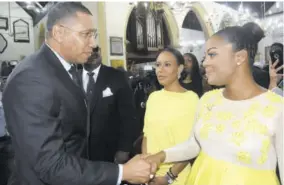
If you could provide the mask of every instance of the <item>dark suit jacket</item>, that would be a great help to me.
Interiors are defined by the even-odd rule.
[[[91,127],[90,138],[90,159],[94,160],[113,161],[116,152],[117,150],[129,152],[133,147],[134,141],[138,138],[141,131],[137,117],[137,112],[135,108],[133,94],[128,81],[126,75],[122,72],[113,68],[102,65],[99,72],[96,83],[93,90],[93,96],[90,103],[90,123]],[[106,88],[110,89],[113,95],[107,97],[103,97],[103,92]]]
[[[15,163],[9,184],[24,185],[97,185],[95,184],[114,185],[117,183],[118,173],[118,166],[114,164],[103,162],[92,162],[86,159],[86,147],[88,134],[87,117],[87,112],[84,100],[84,94],[81,88],[75,85],[69,75],[53,52],[44,44],[39,51],[23,60],[14,70],[8,80],[3,95],[3,102],[6,121],[12,140],[12,145],[15,151]]]

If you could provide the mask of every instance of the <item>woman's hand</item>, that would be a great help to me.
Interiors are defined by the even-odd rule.
[[[145,160],[151,163],[155,163],[158,168],[161,164],[162,163],[164,162],[166,155],[165,157],[165,153],[166,152],[162,151],[158,153],[156,153],[156,154],[145,157]]]
[[[161,176],[157,176],[159,177],[155,177],[152,181],[151,179],[150,183],[147,184],[149,185],[168,185],[168,183],[166,177]]]
[[[277,74],[277,72],[283,69],[284,65],[281,66],[277,68],[276,67],[279,62],[278,58],[277,61],[272,64],[272,62],[270,59],[269,64],[269,72],[270,80],[269,89],[271,90],[276,87],[277,87],[277,83],[278,83],[279,76],[283,76],[283,74]]]
[[[156,171],[158,170],[158,166],[156,162],[152,160],[148,160],[148,156],[149,157],[152,155],[150,154],[142,154],[141,153],[140,158],[144,160],[150,164],[151,164],[151,174],[150,179],[152,180],[155,176]]]

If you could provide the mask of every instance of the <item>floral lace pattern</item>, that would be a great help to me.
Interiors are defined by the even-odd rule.
[[[275,130],[273,122],[278,112],[279,114],[279,108],[283,100],[281,97],[270,92],[264,93],[264,94],[250,100],[238,101],[234,101],[225,99],[222,94],[222,90],[214,90],[204,95],[201,100],[201,107],[200,107],[197,131],[201,144],[205,143],[212,146],[211,141],[219,141],[230,148],[225,150],[230,150],[230,154],[234,151],[232,158],[235,158],[233,160],[245,165],[269,165],[271,159],[276,160],[276,156],[275,152],[271,157],[271,151],[275,151],[272,147],[273,137],[274,133],[271,132]],[[249,144],[253,144],[252,148]]]

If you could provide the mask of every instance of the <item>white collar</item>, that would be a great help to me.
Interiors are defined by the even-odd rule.
[[[96,77],[97,76],[98,76],[99,71],[101,67],[101,66],[100,64],[97,68],[92,71]],[[83,75],[86,76],[88,72],[88,71],[83,68]]]
[[[69,63],[63,58],[55,51],[50,47],[52,46],[50,46],[46,43],[45,43],[54,53],[60,61],[63,66],[68,73],[70,69],[72,65],[72,64]]]

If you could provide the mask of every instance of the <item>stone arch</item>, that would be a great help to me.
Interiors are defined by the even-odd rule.
[[[209,16],[209,15],[206,9],[202,3],[198,2],[194,2],[191,7],[185,8],[180,12],[175,12],[174,14],[177,21],[179,30],[183,29],[182,28],[183,21],[184,21],[187,14],[191,11],[193,11],[201,25],[203,32],[204,30],[205,37],[206,39],[210,37],[214,32],[214,30],[213,25],[208,22],[207,20]]]

